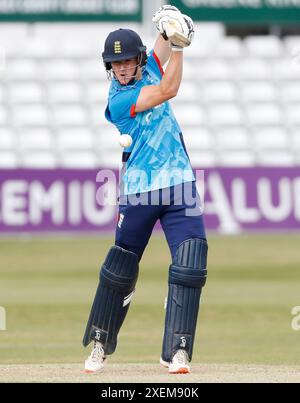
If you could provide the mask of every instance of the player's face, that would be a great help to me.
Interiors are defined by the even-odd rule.
[[[114,62],[112,64],[112,68],[115,75],[120,84],[125,85],[129,83],[135,76],[138,63],[137,59],[136,58],[134,59],[130,59],[122,61]]]

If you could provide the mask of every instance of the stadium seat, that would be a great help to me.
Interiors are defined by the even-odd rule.
[[[299,81],[291,82],[286,83],[282,84],[281,89],[280,100],[281,98],[284,103],[291,103],[296,102],[300,103],[300,79]]]
[[[201,91],[198,91],[198,99],[207,103],[220,102],[235,102],[238,98],[238,94],[237,87],[232,82],[226,81],[221,81],[215,82],[204,83]]]
[[[251,126],[275,126],[280,125],[283,121],[283,112],[281,108],[278,104],[272,103],[256,103],[254,104],[248,104],[246,107],[246,111],[248,122]]]
[[[46,106],[36,104],[34,105],[27,105],[17,106],[13,108],[12,115],[13,119],[12,120],[12,124],[18,127],[36,126],[40,126],[45,127],[50,123],[49,118],[49,112]]]
[[[287,58],[294,57],[296,60],[296,62],[299,56],[300,58],[300,36],[296,35],[294,36],[288,36],[284,38],[284,44],[286,52],[286,56]]]
[[[79,64],[80,66],[81,77],[83,81],[99,81],[99,82],[108,80],[107,79],[107,75],[103,64],[99,58],[98,60],[95,56],[95,58],[87,60],[88,61],[83,61]]]
[[[93,169],[100,165],[99,161],[97,160],[96,155],[92,152],[83,151],[80,151],[76,152],[66,152],[62,155],[60,160],[60,164],[62,167],[72,169],[72,168],[85,169]]]
[[[300,150],[300,126],[296,127],[292,130],[292,138],[291,136],[293,143],[292,141],[292,146],[295,147],[296,150]],[[300,160],[299,161],[300,163]]]
[[[9,102],[15,104],[22,103],[39,103],[43,102],[44,94],[42,86],[35,82],[31,82],[29,83],[20,83],[11,85],[8,91],[8,98]]]
[[[70,103],[74,102],[81,103],[84,99],[82,89],[79,83],[75,82],[54,82],[48,83],[47,94],[47,98],[50,103]]]
[[[262,150],[281,149],[287,149],[289,145],[289,133],[286,132],[285,129],[278,127],[265,127],[267,128],[258,129],[254,130],[253,134],[253,138],[255,146],[258,151]]]
[[[239,105],[234,103],[219,103],[211,105],[208,109],[208,123],[213,126],[239,126],[243,124],[243,112]]]
[[[173,108],[175,115],[176,118],[180,125],[185,126],[201,125],[205,123],[205,114],[202,108],[196,104],[195,103],[191,103],[190,105],[186,103],[186,104],[175,103],[174,105],[173,103]]]
[[[249,37],[245,39],[245,46],[250,57],[256,57],[264,59],[265,58],[280,58],[283,54],[283,48],[280,39],[275,36],[261,36],[257,36]]]
[[[0,126],[5,126],[7,123],[7,111],[5,107],[1,105],[0,106]]]
[[[21,48],[25,41],[27,36],[28,28],[26,24],[16,23],[2,23],[0,26],[0,48],[5,49],[6,56],[10,58],[11,57],[18,57]]]
[[[213,167],[218,165],[218,161],[215,153],[214,152],[202,151],[191,150],[189,151],[189,155],[191,162],[191,163],[195,169],[200,169]]]
[[[143,42],[146,47],[147,47],[147,51],[151,50],[153,47],[155,41],[155,37],[152,36],[154,35],[150,35],[147,33],[146,32],[143,36]]]
[[[91,80],[86,86],[86,91],[87,101],[92,104],[100,103],[104,104],[108,101],[109,84],[108,82],[104,84],[101,82],[97,81],[93,82]]]
[[[46,169],[53,169],[57,167],[58,166],[57,161],[56,155],[52,152],[36,151],[33,152],[32,150],[28,151],[24,150],[24,151],[21,157],[21,162],[23,167],[25,168]]]
[[[94,137],[94,141],[98,148],[100,150],[104,153],[109,152],[121,152],[122,150],[121,146],[119,144],[119,137],[120,135],[117,129],[116,129],[111,125],[112,126],[105,129],[102,128],[97,130]]]
[[[50,59],[50,58],[55,56],[55,44],[52,43],[49,39],[45,38],[40,38],[34,37],[27,40],[26,41],[24,45],[20,48],[19,53],[21,55],[25,58],[32,59]]]
[[[196,37],[198,36],[197,33],[201,34],[202,38],[206,38],[207,41],[211,43],[216,43],[224,38],[225,34],[225,29],[224,25],[218,22],[207,22],[203,23],[203,22],[199,23],[195,21],[195,25]]]
[[[39,64],[33,59],[16,59],[12,60],[8,60],[6,64],[6,68],[3,75],[4,79],[10,80],[11,82],[20,81],[36,81],[41,79],[41,72]]]
[[[89,123],[91,127],[94,127],[99,129],[101,127],[110,127],[113,125],[107,121],[105,117],[105,114],[106,104],[98,104],[100,105],[93,104],[89,111]]]
[[[237,150],[235,151],[223,151],[220,155],[218,159],[219,164],[220,166],[229,167],[251,167],[255,165],[255,154],[249,150]]]
[[[5,71],[7,59],[8,59],[8,56],[4,45],[1,44],[1,40],[0,43],[0,71],[1,77],[4,71]]]
[[[195,86],[194,82],[184,81],[181,85],[178,93],[178,97],[174,98],[173,102],[181,101],[179,102],[185,101],[190,102],[194,101],[198,101],[201,96],[199,93],[197,86]]]
[[[183,72],[183,78],[182,82],[184,82],[188,80],[192,81],[198,78],[198,69],[195,68],[195,65],[193,61],[189,59],[186,59],[185,62]]]
[[[48,61],[43,63],[43,68],[42,73],[45,79],[49,81],[56,81],[60,80],[65,81],[74,81],[79,80],[80,76],[78,65],[70,60],[66,60],[56,60]]]
[[[32,128],[26,129],[19,130],[19,136],[18,134],[20,148],[24,150],[40,150],[51,151],[54,146],[54,142],[55,138],[52,132],[47,128]]]
[[[197,69],[195,65],[195,77],[202,81],[211,80],[231,80],[234,76],[233,71],[229,63],[221,59],[219,60],[215,59],[210,61],[205,61],[200,64]]]
[[[213,134],[209,129],[201,127],[197,127],[193,128],[191,127],[184,130],[184,141],[187,148],[188,152],[191,150],[197,150],[195,149],[201,150],[206,149],[211,151],[214,147],[215,143]]]
[[[238,59],[244,56],[244,50],[242,42],[240,38],[234,37],[225,37],[218,41],[215,47],[214,48],[212,56],[216,58],[230,59]]]
[[[9,60],[7,59],[19,57],[19,52],[20,42],[18,39],[16,40],[13,38],[9,40],[7,39],[9,38],[4,38],[0,33],[0,54],[1,64],[4,59]],[[2,26],[5,24],[1,24]]]
[[[0,151],[7,150],[14,150],[15,146],[16,146],[15,141],[15,134],[13,130],[11,128],[7,127],[0,127]]]
[[[240,80],[246,80],[253,81],[262,80],[266,81],[267,80],[271,80],[270,69],[270,64],[266,61],[262,59],[256,58],[245,58],[237,61],[234,65],[234,76]]]
[[[4,102],[5,95],[5,91],[3,86],[1,84],[0,86],[0,101],[1,103]],[[1,71],[0,73],[1,75]]]
[[[272,66],[272,70],[269,71],[271,71],[273,75],[273,79],[276,81],[280,80],[293,81],[299,81],[300,79],[300,67],[299,69],[300,64],[292,58],[287,58],[289,59],[283,59],[279,61],[274,62]]]
[[[122,167],[122,151],[120,150],[118,151],[113,151],[100,153],[99,156],[98,161],[98,165],[105,168],[116,169],[121,169]]]
[[[75,128],[62,130],[58,131],[57,136],[57,143],[58,147],[61,151],[68,150],[92,150],[94,145],[93,138],[93,133],[91,130],[84,128]]]
[[[51,122],[57,127],[74,126],[72,127],[79,126],[83,126],[89,123],[88,118],[87,112],[84,107],[80,104],[76,104],[72,105],[65,105],[57,107],[56,105],[53,109],[52,114],[53,121]]]
[[[216,136],[217,144],[220,150],[247,150],[251,149],[251,145],[249,133],[246,128],[242,127],[231,127],[223,129],[224,128],[220,128],[216,130]]]
[[[195,21],[195,33],[196,31],[195,39],[190,47],[185,50],[186,58],[197,59],[205,58],[209,56],[213,53],[215,45],[224,37],[224,26],[219,23],[201,23],[199,26]]]
[[[294,156],[291,152],[287,151],[271,151],[267,152],[259,152],[257,155],[257,160],[259,164],[259,165],[264,166],[283,167],[287,167],[294,166],[296,161]]]
[[[299,126],[300,124],[300,103],[295,103],[291,104],[287,104],[285,105],[286,109],[286,120],[288,125],[293,126]]]
[[[295,166],[299,167],[300,165],[300,152],[298,149],[295,156]]]
[[[279,99],[279,93],[277,87],[271,82],[263,82],[265,81],[258,82],[252,81],[254,82],[245,82],[241,83],[240,88],[241,99],[245,102],[277,102]]]
[[[100,46],[92,46],[95,40],[91,41],[91,40],[87,41],[82,38],[76,38],[76,40],[68,37],[59,42],[56,48],[56,56],[69,59],[81,59],[85,60],[87,58],[91,57],[99,51]]]
[[[95,40],[98,44],[99,47],[101,47],[102,38],[104,38],[112,31],[115,26],[114,24],[105,22],[92,24],[88,22],[77,22],[71,23],[57,22],[53,24],[36,23],[34,29],[35,36],[48,39],[57,43],[63,39],[74,41],[79,40],[90,41]],[[125,26],[130,29],[140,30],[140,24],[128,22]]]
[[[18,40],[26,38],[28,32],[28,28],[26,24],[14,23],[10,23],[8,24],[1,24],[0,27],[0,35],[2,40],[2,37],[5,41],[5,39],[9,41],[14,40],[12,39]]]
[[[185,57],[186,57],[192,60],[204,59],[209,58],[213,50],[212,45],[209,41],[201,40],[196,41],[198,42],[194,41],[186,50],[185,48]]]
[[[0,148],[0,169],[13,169],[17,168],[20,163],[20,161],[18,157],[15,152],[9,151],[2,151]]]

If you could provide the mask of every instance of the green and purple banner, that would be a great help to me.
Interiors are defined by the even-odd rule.
[[[179,8],[183,13],[190,15],[195,21],[219,21],[227,23],[265,23],[293,23],[298,24],[300,19],[300,0],[174,0],[169,3]]]
[[[85,21],[89,22],[96,21],[128,21],[141,22],[142,18],[142,0],[50,0],[0,0],[0,21],[11,21],[34,22],[46,21],[44,22],[57,21],[67,22],[70,21]]]
[[[16,233],[105,233],[114,231],[118,217],[117,199],[118,195],[118,172],[106,170],[0,170],[0,235]],[[204,170],[204,175],[199,175],[199,191],[204,199],[204,215],[207,229],[215,231],[231,233],[249,231],[300,231],[300,168],[218,168]]]

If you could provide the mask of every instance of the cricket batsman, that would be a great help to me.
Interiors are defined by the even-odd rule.
[[[201,292],[206,282],[207,272],[207,241],[195,178],[183,140],[182,134],[168,101],[177,95],[182,80],[184,48],[191,44],[194,34],[194,22],[174,6],[166,5],[156,12],[152,20],[160,33],[149,55],[138,33],[128,29],[120,29],[110,33],[106,40],[103,55],[104,64],[111,82],[106,117],[124,137],[123,167],[119,203],[119,220],[116,230],[115,244],[110,250],[100,271],[100,279],[83,340],[85,348],[93,341],[93,349],[85,364],[85,372],[94,373],[102,370],[107,356],[113,354],[116,348],[118,334],[126,316],[137,282],[140,262],[156,222],[160,220],[172,257],[169,273],[164,332],[160,362],[172,374],[189,373],[192,357]],[[187,194],[191,195],[191,202],[185,198]],[[169,62],[164,73],[163,66]]]

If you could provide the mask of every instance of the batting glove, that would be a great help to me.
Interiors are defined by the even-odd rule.
[[[164,25],[169,19],[172,19],[180,21],[183,23],[182,15],[179,9],[173,6],[169,5],[164,5],[166,6],[161,7],[154,15],[152,19],[153,23],[155,24],[157,29],[164,38],[165,40],[169,39],[166,34],[165,30]]]
[[[185,15],[182,15],[182,21],[171,19],[164,17],[162,18],[161,23],[164,29],[165,34],[170,41],[172,47],[179,47],[184,48],[190,46],[193,40],[194,36],[194,24],[191,18]]]

